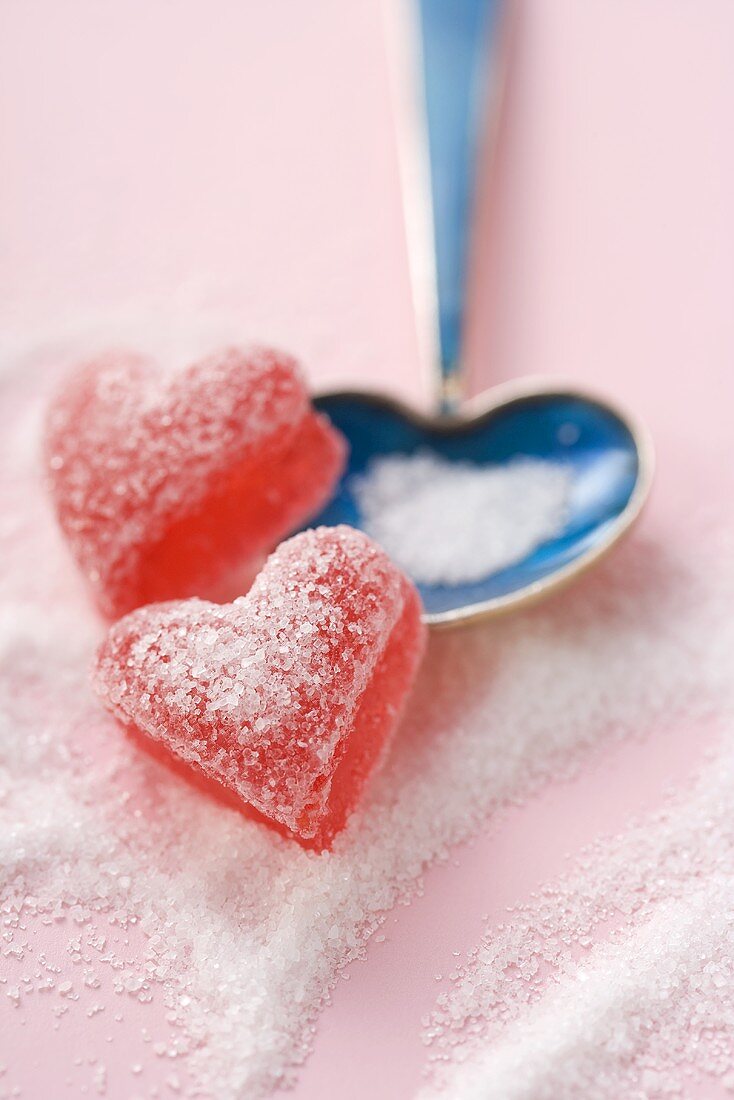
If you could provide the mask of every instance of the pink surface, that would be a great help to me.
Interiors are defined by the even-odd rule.
[[[282,0],[267,4],[188,0],[173,7],[162,0],[100,5],[91,0],[33,0],[0,7],[0,125],[3,134],[1,303],[4,334],[33,325],[45,333],[82,329],[107,314],[154,312],[185,328],[196,311],[234,316],[239,334],[299,350],[321,382],[361,377],[415,391],[416,357],[382,16],[377,2],[321,0],[315,5]]]
[[[419,368],[404,245],[381,12],[377,3],[178,4],[69,2],[6,4],[0,13],[0,113],[8,165],[0,178],[0,295],[4,336],[84,330],[86,317],[161,309],[184,325],[192,308],[237,318],[242,334],[281,342],[306,358],[319,381],[360,380],[418,394]],[[484,188],[469,356],[476,384],[527,373],[560,373],[601,388],[639,410],[654,431],[659,461],[657,488],[645,522],[651,537],[687,523],[677,504],[683,481],[714,504],[727,498],[734,343],[734,160],[728,135],[734,98],[734,74],[730,62],[734,9],[727,1],[527,0],[520,13],[497,170]],[[294,1095],[304,1098],[342,1096],[347,1073],[352,1097],[403,1098],[417,1086],[422,1062],[418,1020],[432,1005],[452,953],[477,941],[482,913],[497,914],[561,868],[564,855],[657,801],[668,781],[681,781],[701,756],[710,729],[650,730],[648,739],[599,754],[573,783],[552,786],[523,809],[512,810],[450,864],[429,873],[424,897],[388,919],[386,943],[372,943],[366,964],[353,965],[321,1020],[315,1050]],[[1,1057],[30,1098],[56,1097],[68,1036],[51,1032],[41,1007],[23,1028],[4,1002],[0,1007]],[[129,1067],[139,1054],[146,1092],[171,1071],[140,1047],[139,1022],[128,1007],[123,1022],[111,1024],[113,1005],[89,1052],[108,1063],[108,1097],[128,1098],[138,1089]],[[77,1095],[93,1067],[79,1067],[65,1095]]]

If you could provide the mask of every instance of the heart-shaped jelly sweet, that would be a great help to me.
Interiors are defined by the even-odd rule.
[[[424,648],[426,629],[422,622],[420,600],[412,584],[369,537],[347,526],[306,531],[282,544],[268,560],[248,594],[224,606],[193,599],[140,608],[113,625],[99,651],[93,675],[96,689],[115,717],[166,746],[172,752],[305,841],[321,847],[342,827],[370,774],[383,757]]]
[[[45,441],[46,467],[59,522],[102,610],[113,617],[150,601],[195,595],[226,599],[243,591],[241,578],[249,567],[251,577],[265,553],[324,504],[329,498],[345,462],[345,442],[324,417],[313,413],[298,366],[291,357],[266,348],[229,348],[169,377],[138,355],[111,353],[83,366],[66,381],[49,410]]]

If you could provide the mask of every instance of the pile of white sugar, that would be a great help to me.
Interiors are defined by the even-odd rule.
[[[521,560],[564,528],[572,472],[567,465],[533,458],[518,458],[504,465],[486,465],[449,461],[425,449],[409,455],[390,455],[374,458],[363,475],[353,478],[353,490],[363,517],[365,529],[416,582],[430,585],[472,583]]]

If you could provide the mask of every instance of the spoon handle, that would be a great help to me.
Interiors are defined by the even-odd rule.
[[[449,412],[455,409],[461,396],[460,359],[471,221],[478,149],[485,118],[488,57],[498,28],[499,0],[418,0],[421,34],[423,80],[429,156],[441,379],[440,397],[441,411]]]

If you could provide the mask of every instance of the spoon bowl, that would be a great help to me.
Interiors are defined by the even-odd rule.
[[[654,463],[652,446],[645,430],[608,401],[565,384],[533,379],[496,386],[451,415],[425,416],[387,396],[362,392],[329,392],[317,398],[315,403],[351,443],[348,465],[332,500],[313,522],[328,525],[343,523],[368,530],[356,487],[372,461],[381,456],[429,453],[445,461],[496,469],[526,457],[561,465],[568,476],[568,491],[562,524],[556,533],[516,561],[468,583],[427,584],[414,577],[424,603],[426,623],[439,627],[471,622],[507,612],[540,599],[574,579],[610,549],[635,521],[649,492]]]

